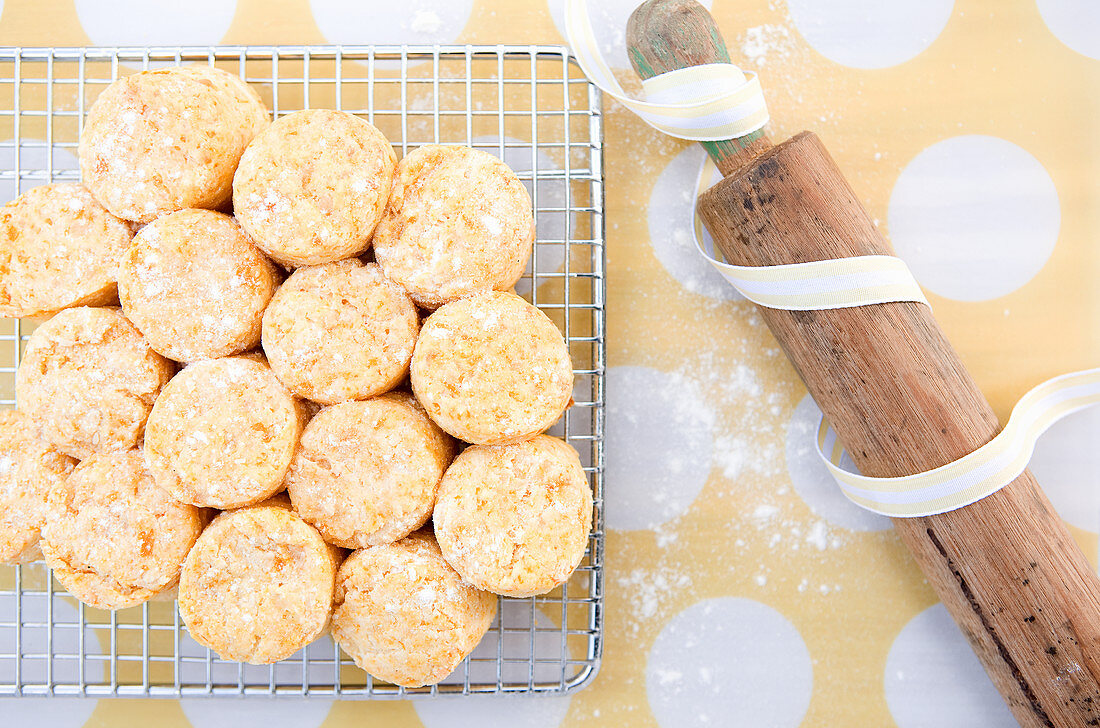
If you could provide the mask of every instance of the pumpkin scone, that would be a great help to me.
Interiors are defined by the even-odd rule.
[[[78,307],[64,310],[38,327],[31,335],[16,375],[16,396],[19,409],[29,417],[39,436],[56,446],[62,453],[84,460],[96,452],[118,452],[130,450],[138,445],[154,400],[175,372],[175,365],[155,352],[137,329],[115,308]]]
[[[47,500],[51,489],[63,482],[78,462],[37,437],[24,414],[16,410],[0,410],[0,563],[24,563],[40,558],[39,535],[46,516]]]
[[[390,390],[405,378],[419,329],[419,316],[413,303],[401,287],[385,278],[378,266],[351,259],[334,263],[297,269],[276,292],[263,316],[262,337],[263,347],[272,368],[283,383],[297,395],[325,405],[355,399],[365,399]]]
[[[217,68],[167,68],[141,72],[118,79],[101,92],[93,103],[82,130],[78,149],[82,179],[100,203],[118,217],[143,224],[176,210],[191,208],[219,209],[230,201],[233,176],[245,147],[268,123],[268,114],[259,98],[239,88],[244,82]]]
[[[398,542],[356,551],[342,565],[337,575],[335,603],[331,631],[338,645],[352,657],[356,664],[376,678],[405,687],[416,687],[437,683],[447,677],[473,650],[491,625],[496,612],[497,597],[467,584],[444,559],[431,531],[419,531]]]
[[[567,580],[582,560],[591,526],[592,493],[575,449],[559,439],[541,435],[530,440],[507,445],[470,447],[457,457],[442,479],[433,518],[434,530],[444,557],[468,582],[481,589],[508,596],[525,597],[545,593]]]
[[[187,362],[230,355],[251,349],[260,342],[262,315],[278,284],[276,268],[252,243],[234,219],[216,211],[190,209],[168,214],[143,227],[135,236],[122,262],[119,281],[119,295],[124,312],[158,353],[176,361]]]
[[[423,525],[431,517],[439,481],[454,455],[455,443],[429,419],[410,394],[390,393],[370,400],[347,402],[324,408],[307,425],[286,477],[287,491],[297,513],[321,532],[322,536],[332,544],[351,549],[389,543],[402,538]]]
[[[514,172],[498,158],[470,147],[427,145],[410,152],[399,163],[386,210],[376,230],[373,243],[376,259],[388,276],[405,287],[420,307],[433,308],[476,292],[510,289],[522,275],[534,243],[534,221],[530,196]]]
[[[180,578],[178,600],[179,612],[193,638],[227,660],[267,665],[288,657],[320,636],[328,626],[333,604],[334,579],[341,552],[325,543],[317,531],[291,512],[285,496],[278,496],[260,504],[222,513],[210,523],[187,556]]]
[[[80,184],[61,183],[35,187],[0,208],[0,316],[9,317],[45,316],[67,307],[103,305],[117,302],[118,267],[133,235],[130,225],[111,214]]]
[[[346,112],[328,109],[309,109],[283,116],[253,140],[242,156],[233,181],[234,212],[257,245],[278,262],[289,267],[320,264],[358,255],[367,249],[390,192],[396,161],[392,146],[382,133],[369,122]]]
[[[208,516],[204,509],[181,503],[155,484],[139,449],[126,452],[95,455],[77,465],[69,477],[50,491],[46,521],[41,533],[41,547],[47,563],[60,583],[75,597],[89,606],[106,609],[120,609],[137,605],[176,586],[184,559],[203,529]]]
[[[169,382],[154,405],[147,422],[144,443],[144,453],[157,483],[179,500],[199,506],[227,509],[258,503],[283,489],[283,482],[307,415],[297,400],[285,389],[261,358],[229,357],[192,363]]]
[[[558,420],[571,401],[573,382],[572,364],[562,334],[545,314],[513,293],[490,292],[459,300],[441,307],[425,320],[413,354],[410,372],[413,392],[432,418],[446,431],[461,440],[476,444],[494,444],[523,440],[547,429]]]

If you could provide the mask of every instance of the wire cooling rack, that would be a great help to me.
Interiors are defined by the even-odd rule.
[[[585,685],[597,672],[602,648],[603,456],[605,291],[601,113],[599,92],[587,81],[564,48],[546,46],[236,47],[110,49],[0,48],[0,203],[40,183],[79,180],[75,150],[85,113],[98,93],[116,77],[147,68],[205,62],[242,75],[257,89],[276,116],[309,107],[338,108],[361,116],[378,126],[402,153],[425,143],[467,144],[497,155],[510,164],[529,189],[536,214],[537,238],[531,263],[516,289],[555,320],[567,339],[576,370],[575,404],[552,430],[578,449],[595,494],[594,526],[584,560],[569,582],[550,594],[528,599],[501,598],[496,621],[474,653],[440,686],[411,690],[373,681],[325,636],[288,660],[262,667],[224,661],[191,639],[172,602],[153,602],[114,613],[80,605],[55,582],[41,563],[0,569],[0,695],[174,696],[272,694],[402,697],[419,694],[564,693]],[[0,394],[0,406],[14,407],[14,374],[33,321],[0,320]]]

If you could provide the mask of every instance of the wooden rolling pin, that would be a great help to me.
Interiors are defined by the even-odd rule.
[[[895,528],[953,616],[1022,726],[1100,726],[1100,582],[1031,474],[1027,470],[1003,489],[969,506],[936,516],[894,519]],[[982,446],[999,431],[999,421],[926,306],[907,302],[805,312],[760,308],[760,312],[862,473],[879,477],[911,474],[944,465]],[[726,177],[699,199],[699,213],[726,260],[737,265],[763,266],[893,252],[817,137],[806,131],[773,147],[762,130],[739,140],[703,143]],[[650,0],[633,12],[627,30],[627,45],[634,68],[643,79],[685,66],[730,61],[724,42],[707,10],[694,0]]]

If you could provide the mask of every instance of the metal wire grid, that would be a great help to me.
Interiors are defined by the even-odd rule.
[[[496,621],[473,655],[439,686],[410,690],[378,682],[357,668],[326,636],[291,658],[271,666],[252,666],[224,661],[191,639],[172,602],[151,602],[128,610],[106,612],[85,607],[70,597],[41,564],[0,568],[0,695],[172,696],[274,694],[399,698],[423,694],[520,693],[565,693],[587,684],[596,674],[602,649],[603,461],[605,289],[601,111],[599,93],[583,76],[564,48],[543,46],[247,47],[109,49],[0,48],[0,197],[7,200],[40,183],[79,180],[75,148],[86,110],[99,91],[122,73],[166,65],[208,63],[238,73],[256,87],[276,116],[310,106],[343,109],[372,121],[404,152],[425,143],[464,143],[504,157],[528,187],[535,210],[538,234],[530,267],[516,289],[553,318],[565,334],[576,367],[575,405],[551,431],[577,447],[595,493],[594,526],[584,560],[569,582],[548,595],[527,599],[501,598]],[[14,372],[34,321],[0,321],[0,372],[0,406],[14,406]]]

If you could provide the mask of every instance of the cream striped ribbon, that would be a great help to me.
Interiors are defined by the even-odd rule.
[[[818,453],[845,495],[862,508],[891,517],[920,517],[958,509],[990,495],[1017,478],[1026,468],[1039,436],[1061,418],[1100,401],[1100,369],[1089,369],[1053,378],[1032,389],[1016,404],[1005,428],[986,445],[944,466],[908,476],[881,478],[864,476],[841,467],[844,449],[823,416],[817,439]],[[597,86],[660,131],[679,138],[703,141],[737,138],[762,128],[769,118],[756,75],[747,76],[730,64],[710,64],[667,73],[642,82],[647,101],[634,100],[625,94],[601,55],[587,15],[586,0],[566,0],[567,34],[581,68]],[[735,266],[720,259],[706,239],[697,216],[693,225],[697,250],[747,299],[765,307],[790,310],[819,310],[906,301],[929,304],[906,264],[896,257],[877,255],[763,267]],[[699,193],[714,174],[713,162],[701,171]]]

